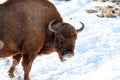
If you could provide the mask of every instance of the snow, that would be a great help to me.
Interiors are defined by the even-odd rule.
[[[65,22],[68,22],[72,24],[75,28],[79,28],[81,26],[80,21],[84,23],[85,24],[85,28],[83,32],[79,33],[78,36],[76,43],[75,52],[75,56],[70,59],[69,61],[61,62],[59,59],[57,54],[55,53],[49,54],[51,55],[38,56],[35,60],[33,64],[32,69],[30,75],[31,80],[120,80],[120,24],[120,17],[112,18],[101,18],[96,16],[97,13],[91,14],[86,13],[84,9],[90,9],[94,8],[95,5],[99,6],[100,5],[107,5],[112,3],[107,2],[103,3],[99,2],[91,2],[91,0],[74,0],[67,2],[62,2],[54,0],[51,0],[55,5],[60,13],[63,17]],[[10,58],[1,58],[0,61],[0,80],[23,80],[23,72],[22,68],[21,63],[16,67],[15,73],[16,77],[14,78],[9,78],[7,74],[7,72],[10,66]]]

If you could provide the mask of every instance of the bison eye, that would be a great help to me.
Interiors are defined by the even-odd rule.
[[[60,38],[56,38],[55,42],[57,42],[55,43],[59,45],[63,44],[63,40]]]
[[[58,35],[55,39],[55,46],[57,50],[61,51],[63,47],[64,41],[64,39],[59,36]]]

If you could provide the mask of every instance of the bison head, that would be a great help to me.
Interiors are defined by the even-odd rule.
[[[84,26],[83,22],[82,24],[82,28],[81,28],[78,30],[77,30],[71,25],[67,23],[61,22],[56,22],[56,20],[54,20],[50,22],[49,25],[49,30],[54,33],[54,42],[55,48],[58,54],[60,59],[62,60],[60,61],[63,61],[67,59],[72,57],[73,55],[74,57],[74,53],[75,41],[77,38],[77,33],[83,30]]]

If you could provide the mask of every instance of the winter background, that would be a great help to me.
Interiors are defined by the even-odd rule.
[[[106,3],[98,2],[93,2],[90,0],[73,0],[68,2],[52,0],[51,1],[57,8],[60,13],[64,19],[65,22],[68,22],[75,26],[75,28],[77,28],[81,27],[80,21],[84,23],[85,24],[85,28],[82,32],[78,34],[78,37],[76,43],[75,52],[75,56],[68,61],[64,62],[60,61],[57,54],[53,53],[49,55],[38,56],[33,63],[30,75],[31,80],[120,80],[120,16],[119,16],[115,18],[101,18],[96,16],[96,14],[90,14],[86,13],[85,9],[91,9],[95,7],[93,6],[100,5],[105,5],[112,4],[109,2],[104,2]],[[7,72],[10,66],[10,59],[12,58],[1,58],[0,61],[0,80],[23,80],[23,72],[22,68],[21,63],[16,67],[15,74],[16,78],[9,78],[7,74]],[[6,0],[0,0],[0,3],[4,2]]]

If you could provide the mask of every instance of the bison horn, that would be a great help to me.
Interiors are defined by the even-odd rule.
[[[48,27],[50,31],[55,33],[59,30],[53,26],[53,23],[57,20],[56,19],[52,20],[49,24]]]
[[[84,28],[84,24],[81,22],[79,22],[83,25],[82,26],[81,28],[77,30],[77,32],[81,32]]]

